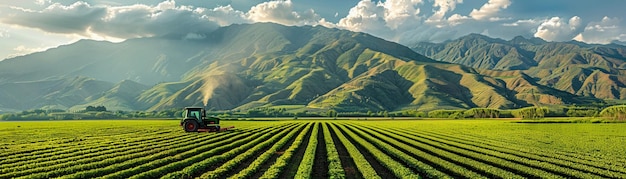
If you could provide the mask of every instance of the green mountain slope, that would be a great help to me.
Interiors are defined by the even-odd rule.
[[[160,82],[177,81],[191,68],[197,63],[198,56],[204,55],[206,47],[200,42],[189,40],[181,40],[161,38],[146,38],[142,39],[132,39],[119,43],[115,43],[86,40],[81,40],[75,43],[48,50],[44,52],[39,52],[28,55],[13,58],[0,61],[0,83],[26,81],[34,81],[60,79],[77,76],[83,76],[113,83],[117,83],[123,80],[133,80],[143,84],[152,85]]]
[[[465,65],[480,69],[499,70],[521,70],[526,74],[538,80],[538,84],[553,88],[573,94],[604,99],[626,99],[624,95],[626,77],[624,73],[626,68],[626,47],[614,44],[608,45],[594,45],[577,42],[546,42],[537,38],[529,39],[518,37],[508,41],[490,38],[482,35],[473,34],[454,40],[438,44],[428,43],[419,43],[411,48],[437,60]]]
[[[71,107],[70,110],[75,111],[84,109],[88,106],[110,106],[106,109],[109,110],[116,111],[121,110],[128,111],[136,109],[136,105],[137,98],[141,93],[149,88],[148,86],[129,80],[125,80],[117,84],[107,91],[103,93],[103,95],[95,100],[91,100],[85,104],[77,105]]]
[[[36,81],[26,82],[19,82],[0,84],[0,105],[5,108],[18,109],[16,110],[45,108],[58,109],[64,109],[96,99],[102,96],[102,92],[109,90],[113,85],[111,83],[84,77],[75,77],[73,78],[69,78],[57,80]]]

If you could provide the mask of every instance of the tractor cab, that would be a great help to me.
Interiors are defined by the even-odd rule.
[[[183,113],[183,118],[180,123],[184,130],[188,132],[195,132],[201,130],[216,131],[220,131],[219,121],[220,119],[216,117],[207,117],[204,108],[200,107],[186,107]]]

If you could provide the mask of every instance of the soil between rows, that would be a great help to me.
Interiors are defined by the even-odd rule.
[[[358,170],[355,163],[347,151],[347,150],[341,141],[339,140],[337,136],[328,123],[326,123],[326,125],[330,132],[333,142],[334,143],[338,153],[338,155],[340,159],[342,167],[344,170],[346,178],[351,179],[363,179],[362,175]]]
[[[326,144],[324,140],[324,137],[322,127],[323,124],[319,124],[320,126],[316,132],[318,133],[317,136],[317,140],[318,142],[316,147],[315,154],[314,162],[311,175],[312,178],[328,178],[328,166],[329,164],[327,159]]]
[[[261,151],[265,151],[269,149],[272,145],[269,145],[259,150],[262,152],[257,152],[252,156],[244,160],[238,165],[229,171],[222,176],[218,178],[226,178],[230,176],[232,176],[238,173],[242,170],[246,168],[257,158],[264,152]],[[225,162],[218,164],[208,167],[210,168],[206,171],[212,171],[222,166]],[[288,128],[290,127],[285,127]]]
[[[288,147],[292,145],[297,137],[298,134],[295,134],[289,141],[279,148],[269,159],[259,166],[259,169],[253,174],[252,174],[250,178],[259,178],[276,162],[277,158],[281,156],[285,152]],[[301,132],[302,129],[303,131],[305,127],[304,127],[297,133]],[[295,130],[297,129],[292,129]]]
[[[454,151],[450,150],[448,150],[439,146],[433,145],[419,141],[417,142],[419,142],[432,147],[458,155],[464,157],[472,159],[476,161],[491,165],[516,174],[524,177],[531,178],[536,178],[541,176],[536,176],[532,174],[517,168],[511,168],[501,164],[497,163],[484,159],[473,157],[469,155]],[[540,169],[530,166],[524,164],[517,161],[509,160],[498,157],[496,157],[509,162],[514,163],[535,169],[540,170]],[[389,131],[393,133],[401,136],[410,135],[406,133],[403,134]],[[438,142],[428,139],[427,139],[421,136],[415,136],[417,137],[434,142]],[[477,152],[482,155],[489,155],[489,154]],[[411,144],[406,144],[414,147],[418,147]],[[430,154],[433,155],[432,151],[429,151]]]
[[[464,176],[447,169],[440,165],[432,162],[420,156],[414,154],[396,145],[390,143],[386,143],[389,145],[410,156],[430,166],[435,168],[440,171],[449,175],[454,178],[468,178]],[[401,143],[414,147],[419,150],[429,154],[433,156],[438,157],[452,163],[459,165],[459,162],[452,161],[435,154],[430,151],[412,145],[395,137],[380,133],[378,134],[384,135],[393,139]],[[422,176],[427,176],[427,174],[423,172],[417,171],[404,163],[402,160],[390,155],[393,159],[401,163],[406,167],[409,168],[414,172],[418,172]],[[497,178],[497,176],[492,176],[483,172],[471,170],[485,176],[492,178]],[[374,137],[379,140],[383,140],[371,132],[363,130],[366,133]],[[461,166],[467,168],[467,166],[461,165]],[[369,128],[373,130],[375,129]]]
[[[369,150],[366,149],[360,144],[353,139],[353,136],[348,135],[339,128],[338,128],[340,132],[342,132],[345,137],[355,146],[368,162],[372,167],[377,174],[382,178],[397,178],[390,169],[389,169],[384,166],[371,154]]]
[[[312,134],[314,126],[311,126],[311,129],[306,132],[308,133],[304,136],[303,141],[298,148],[294,154],[288,162],[291,165],[287,165],[280,174],[278,178],[294,178],[295,174],[296,174],[300,164],[301,163],[305,153],[307,147],[310,141],[310,137]],[[317,125],[315,123],[311,125]]]
[[[541,157],[554,159],[564,161],[576,163],[576,161],[567,159],[563,159],[553,156],[545,154],[536,153],[532,153],[524,151],[516,150],[503,147],[492,144],[487,144],[481,145],[473,144],[469,142],[459,141],[461,138],[450,136],[443,134],[434,133],[430,132],[429,134],[433,137],[439,138],[440,139],[447,140],[460,143],[471,146],[488,150],[497,150],[500,152],[505,153],[516,156],[529,159],[530,160],[537,160],[537,159],[510,152],[506,152],[498,150],[497,148],[502,148],[519,152],[531,155],[535,155]],[[548,161],[543,160],[543,161],[562,167],[583,172],[591,173],[596,175],[600,175],[602,177],[609,178],[614,177],[603,173],[596,172],[593,170],[583,170],[564,164],[560,164],[556,162]],[[619,171],[608,167],[595,166],[593,165],[582,163],[578,163],[578,164],[586,166],[591,168],[595,168],[599,170],[606,170],[617,173],[626,174],[626,172]],[[585,160],[588,161],[590,160]]]
[[[493,155],[490,155],[491,156],[503,159],[503,160],[507,160],[511,162],[517,163],[521,165],[524,165],[531,168],[539,170],[543,170],[547,172],[553,173],[557,175],[561,175],[567,178],[577,178],[577,176],[573,175],[573,174],[546,167],[544,167],[533,165],[527,164],[517,161],[511,160],[497,156]],[[525,156],[510,153],[496,150],[483,147],[477,147],[483,149],[492,151],[496,151],[513,156],[527,160],[536,160]],[[541,161],[543,162],[552,164],[556,166],[568,169],[575,170],[582,172],[586,172],[587,171],[582,171],[577,169],[570,166],[559,164],[547,161]],[[480,153],[484,155],[489,155],[485,153],[460,146],[452,144],[448,144],[451,146],[457,147],[466,150],[475,152]],[[435,141],[435,139],[440,140],[447,140],[442,138],[434,136],[429,136],[434,138],[436,139],[425,138],[427,137],[420,136],[420,138],[422,138],[431,141]],[[505,169],[505,170],[513,172],[517,172],[507,169]],[[592,174],[597,175],[602,175],[595,173],[591,172]],[[489,163],[489,164],[493,165],[497,165],[494,163]],[[458,153],[456,152],[450,151],[450,152],[454,153]],[[503,168],[504,170],[503,166],[498,168]],[[439,148],[441,147],[436,147]]]

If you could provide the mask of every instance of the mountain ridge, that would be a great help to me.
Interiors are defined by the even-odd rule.
[[[505,70],[520,70],[538,80],[539,84],[578,95],[596,97],[602,99],[626,99],[624,81],[624,67],[626,67],[626,46],[611,44],[607,45],[589,44],[574,41],[568,42],[547,42],[537,38],[527,39],[519,36],[508,41],[498,40],[482,35],[475,34],[439,44],[427,43],[419,43],[412,48],[418,52],[425,52],[426,56],[447,62],[466,65],[480,69]],[[467,49],[457,47],[467,43],[475,43]],[[491,41],[494,43],[481,43],[481,41]],[[598,80],[598,75],[603,76],[603,80]],[[592,72],[597,76],[591,77]],[[471,53],[464,53],[468,51],[474,51]],[[584,83],[586,87],[582,88]]]
[[[0,62],[0,77],[0,100],[16,102],[28,97],[58,99],[80,83],[56,83],[66,85],[57,91],[46,93],[21,94],[13,89],[26,81],[70,81],[74,78],[88,79],[102,85],[96,90],[87,92],[71,103],[46,103],[42,105],[33,100],[13,110],[22,110],[44,107],[54,107],[66,109],[78,109],[88,105],[111,105],[106,108],[116,110],[148,110],[152,111],[193,106],[205,106],[210,110],[234,110],[243,111],[263,107],[293,105],[312,110],[365,111],[428,110],[439,109],[462,109],[480,107],[507,109],[539,104],[546,105],[566,105],[600,101],[593,96],[600,96],[596,91],[612,84],[599,84],[600,79],[622,79],[611,76],[615,68],[584,75],[590,76],[588,82],[575,85],[577,89],[586,89],[581,93],[556,88],[535,75],[548,72],[530,69],[540,63],[531,58],[526,48],[503,45],[504,40],[485,39],[477,34],[471,36],[476,40],[448,50],[458,55],[478,52],[474,46],[485,44],[496,54],[479,64],[495,67],[513,67],[517,70],[498,71],[433,60],[405,46],[366,34],[317,26],[285,26],[269,23],[230,25],[204,34],[202,39],[184,39],[169,37],[157,37],[133,39],[118,43],[83,41],[42,52]],[[605,56],[621,56],[625,51],[598,47],[597,51]],[[429,44],[437,47],[429,48],[425,54],[432,55],[444,49],[445,45]],[[11,102],[0,103],[0,108],[11,107]],[[540,41],[530,39],[523,43],[535,44]],[[47,85],[34,86],[33,89],[43,90]],[[508,55],[510,50],[516,51],[520,56]],[[518,76],[510,76],[521,70]],[[584,91],[594,92],[591,96]]]

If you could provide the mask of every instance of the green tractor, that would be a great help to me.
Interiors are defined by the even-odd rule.
[[[220,119],[216,117],[207,117],[204,108],[200,107],[186,107],[183,114],[183,118],[180,122],[180,126],[187,132],[195,132],[199,131],[203,132],[205,131],[212,132],[216,132],[222,130],[220,127]],[[229,128],[224,128],[225,131]]]

